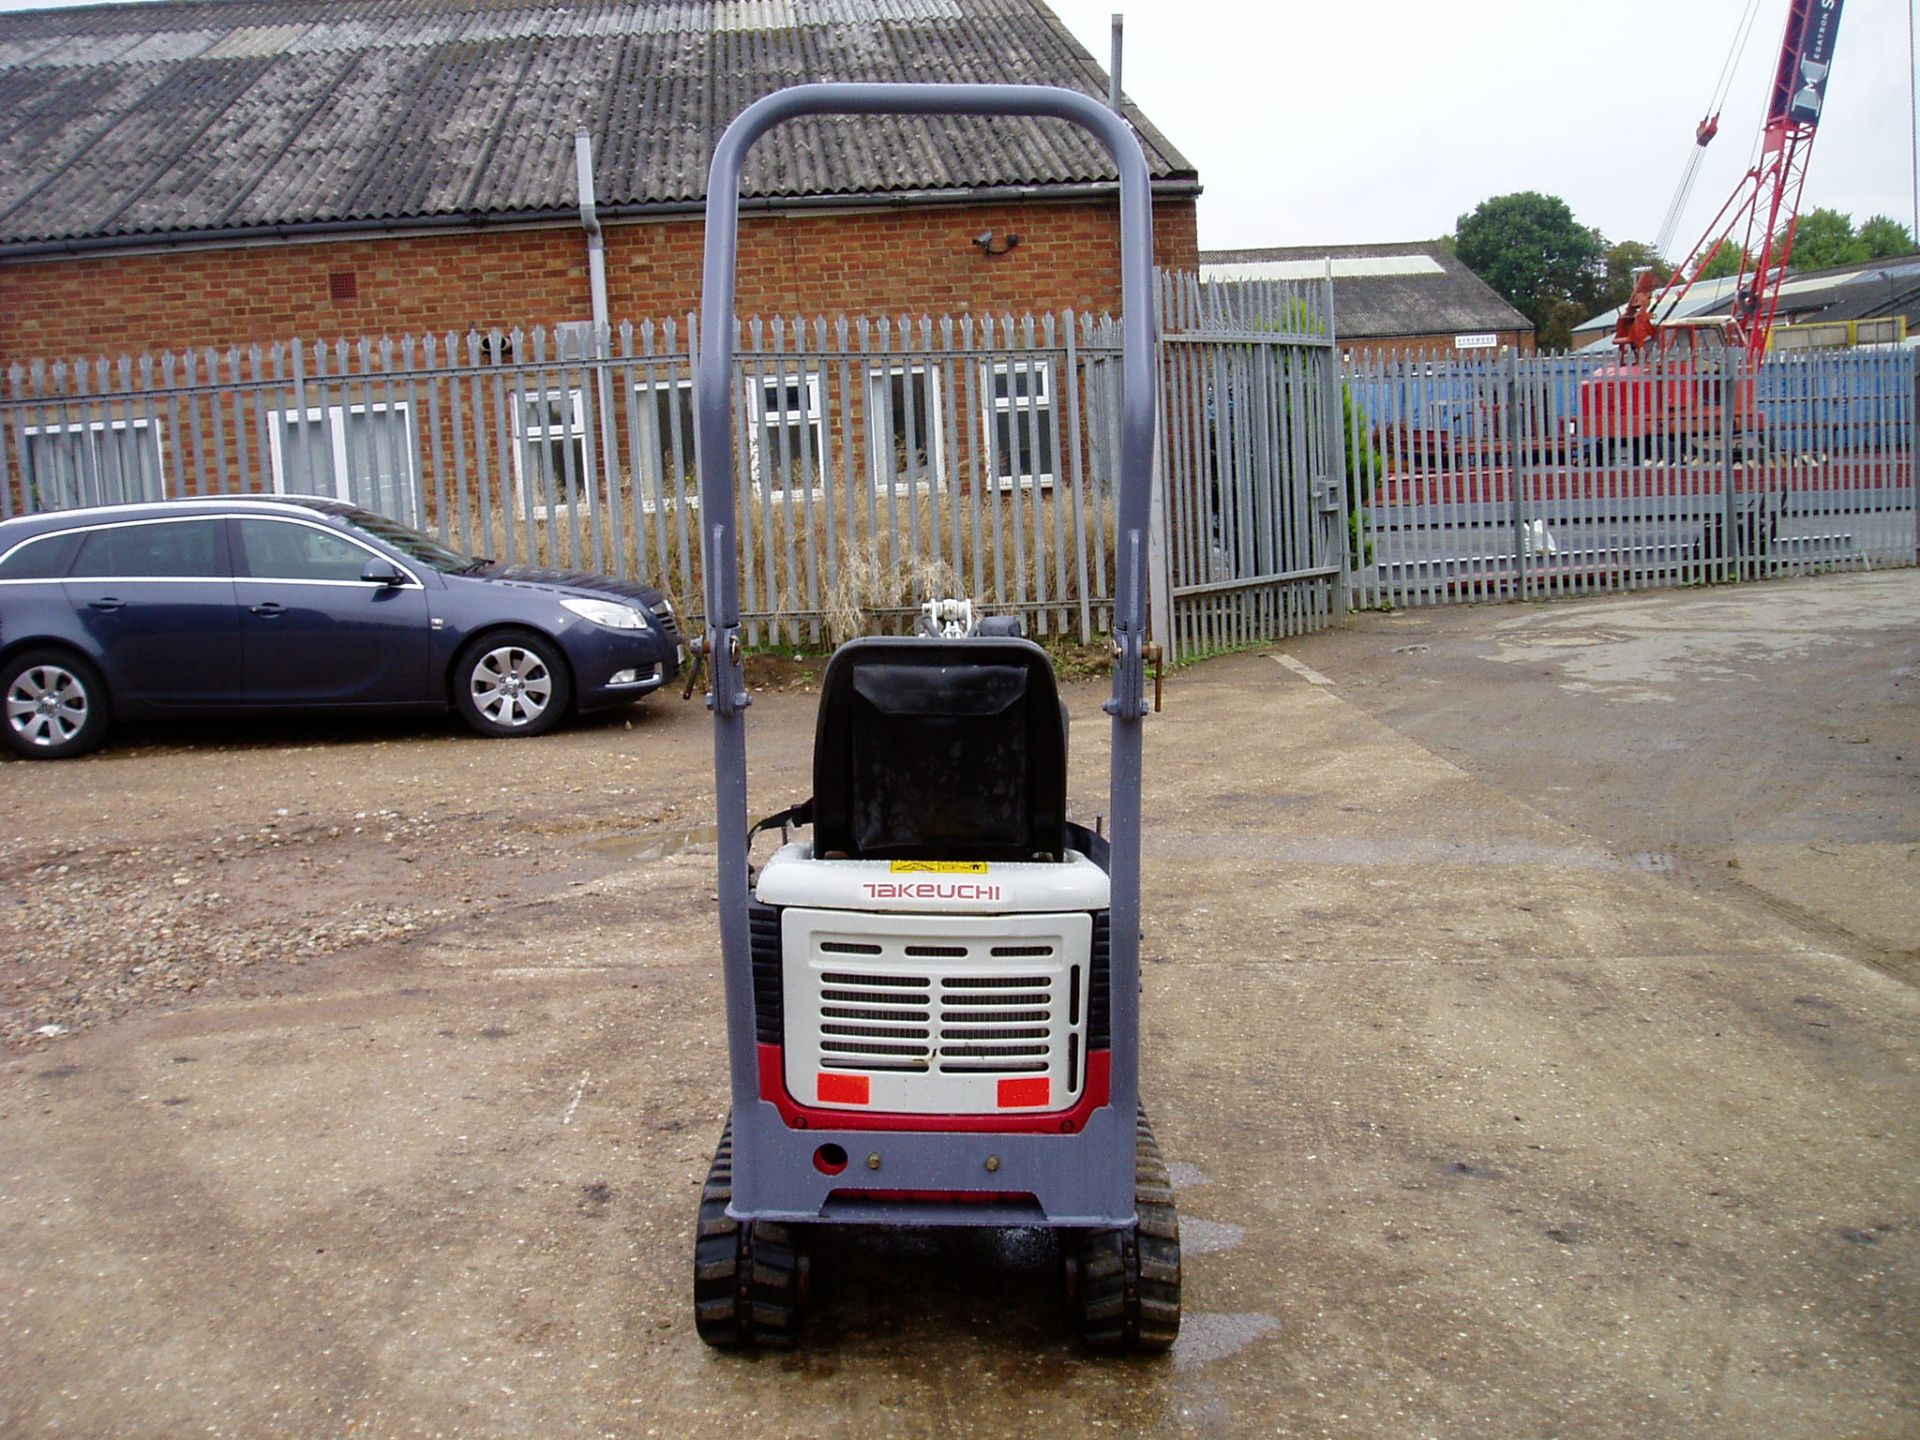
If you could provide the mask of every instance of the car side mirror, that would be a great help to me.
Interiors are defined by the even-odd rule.
[[[405,583],[405,576],[392,562],[376,558],[369,561],[363,569],[360,578],[365,583],[381,585],[389,588],[401,586]]]

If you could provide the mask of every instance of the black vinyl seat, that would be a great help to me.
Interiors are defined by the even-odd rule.
[[[847,642],[831,657],[824,680],[815,743],[813,819],[815,857],[1008,861],[1061,856],[1067,843],[1065,718],[1048,656],[1026,639],[978,636],[965,639],[870,637]]]

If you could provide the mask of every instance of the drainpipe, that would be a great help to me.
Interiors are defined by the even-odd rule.
[[[1108,105],[1115,114],[1122,114],[1122,85],[1121,78],[1124,16],[1115,12],[1111,17],[1111,52]]]
[[[593,170],[592,143],[588,130],[583,126],[576,130],[575,145],[580,221],[587,238],[591,312],[594,335],[592,354],[599,363],[595,366],[600,424],[601,472],[611,489],[616,480],[617,453],[614,433],[610,360],[612,355],[603,230],[597,214]]]

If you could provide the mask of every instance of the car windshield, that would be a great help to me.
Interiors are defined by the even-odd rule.
[[[442,573],[459,573],[478,569],[491,562],[472,557],[441,544],[418,531],[387,518],[364,510],[354,509],[343,515],[350,526],[400,551],[408,557]]]

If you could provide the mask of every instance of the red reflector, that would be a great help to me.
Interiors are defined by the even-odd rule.
[[[1046,1106],[1050,1101],[1050,1077],[1002,1079],[998,1082],[998,1107],[1003,1108]]]
[[[870,1103],[870,1077],[863,1075],[853,1075],[822,1073],[817,1076],[817,1098],[820,1103],[865,1105]]]

